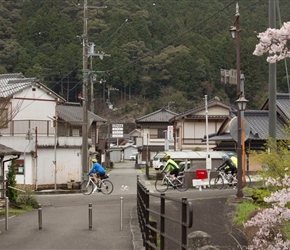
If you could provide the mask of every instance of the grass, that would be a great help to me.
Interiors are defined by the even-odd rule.
[[[234,218],[233,219],[234,223],[239,226],[242,227],[249,213],[250,212],[258,208],[259,208],[259,206],[251,202],[247,201],[237,204],[237,205]]]
[[[17,209],[13,208],[9,208],[8,214],[9,212],[9,217],[11,216],[15,216],[25,213],[29,212],[33,210],[32,206],[28,206],[29,205],[25,206],[21,206],[21,208]],[[0,216],[5,216],[5,209],[1,209],[0,212]]]
[[[288,241],[290,238],[290,221],[287,221],[283,223],[283,232],[284,232],[287,239]]]

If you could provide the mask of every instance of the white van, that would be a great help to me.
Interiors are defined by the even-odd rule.
[[[155,170],[159,170],[163,168],[165,163],[164,158],[154,157],[152,163],[153,167]]]

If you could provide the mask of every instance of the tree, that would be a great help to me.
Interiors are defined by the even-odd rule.
[[[15,187],[16,185],[16,180],[15,165],[15,161],[12,161],[12,165],[11,163],[8,168],[7,179],[7,186],[11,187]],[[17,190],[10,188],[8,188],[7,195],[9,199],[9,201],[15,203],[17,201],[18,195]]]
[[[8,124],[12,119],[18,113],[22,103],[21,100],[11,111],[10,113],[8,106],[9,108],[10,98],[8,97],[0,97],[0,129],[5,128],[9,125]]]
[[[287,46],[288,41],[290,38],[290,22],[284,22],[283,26],[280,29],[268,28],[265,32],[259,33],[258,37],[260,40],[259,44],[256,45],[256,48],[253,54],[259,56],[263,55],[264,53],[269,52],[269,56],[267,58],[267,62],[272,63],[279,61],[288,57],[290,57],[290,53]]]

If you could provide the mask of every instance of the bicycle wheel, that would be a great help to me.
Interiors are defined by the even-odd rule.
[[[158,192],[163,192],[167,191],[168,187],[168,183],[164,178],[162,179],[157,179],[155,183],[155,187]]]
[[[250,187],[251,185],[251,179],[249,175],[247,173],[245,176],[246,182],[244,187]]]
[[[250,187],[251,185],[251,179],[249,175],[247,173],[245,176],[246,182],[244,187]],[[237,182],[236,180],[235,187],[237,187]]]
[[[210,183],[209,183],[211,188],[214,189],[222,189],[224,186],[224,181],[222,177],[220,176],[216,176],[218,177],[212,178],[210,179]]]
[[[184,176],[180,178],[179,178],[175,181],[176,183],[176,187],[178,191],[183,192],[187,190],[189,188],[185,181],[185,177]]]
[[[107,195],[111,194],[114,188],[113,183],[109,180],[102,180],[101,188],[100,189],[103,194]]]
[[[81,191],[84,195],[90,195],[93,191],[94,187],[92,182],[88,180],[84,180],[80,185]]]

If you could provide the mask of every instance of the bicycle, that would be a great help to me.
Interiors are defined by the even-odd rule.
[[[90,174],[88,180],[83,180],[80,186],[81,188],[81,192],[85,195],[90,195],[96,187],[98,191],[103,193],[103,194],[107,195],[111,194],[114,188],[113,183],[109,180],[106,179],[109,178],[109,175],[105,175],[102,180],[99,177],[97,184],[92,176]]]
[[[216,177],[210,178],[209,182],[209,186],[213,189],[218,189],[220,190],[224,188],[224,189],[228,187],[232,186],[235,188],[237,184],[237,176],[236,174],[232,175],[231,173],[226,173],[224,170],[220,169],[217,168],[218,174]],[[251,185],[251,179],[249,175],[247,174],[245,174],[246,182],[245,187],[250,187]]]
[[[170,186],[174,188],[172,189],[177,189],[178,191],[183,192],[187,190],[188,189],[188,185],[185,182],[185,177],[184,172],[180,172],[178,176],[176,178],[172,179],[169,177],[169,171],[168,173],[162,172],[163,176],[162,179],[156,179],[155,186],[156,190],[159,192],[163,192],[167,191]]]

